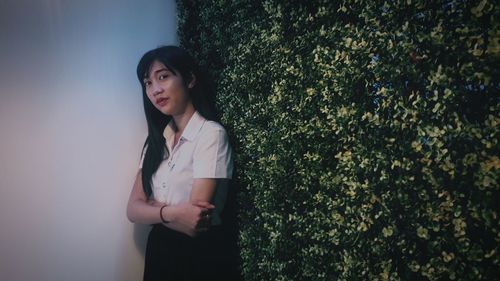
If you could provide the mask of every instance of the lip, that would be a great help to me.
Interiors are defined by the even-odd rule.
[[[160,98],[156,100],[156,104],[159,106],[163,106],[167,104],[168,100],[168,98]]]

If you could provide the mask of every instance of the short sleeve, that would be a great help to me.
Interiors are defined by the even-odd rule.
[[[226,132],[222,127],[215,127],[202,133],[194,151],[193,158],[193,178],[225,178],[229,179],[232,178],[233,165],[231,148],[229,144]]]

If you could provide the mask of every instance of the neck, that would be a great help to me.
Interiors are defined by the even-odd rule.
[[[173,119],[175,124],[176,130],[179,134],[183,134],[182,133],[187,125],[187,124],[194,113],[195,112],[194,107],[190,106],[188,106],[185,111],[181,114],[176,115],[172,116]]]

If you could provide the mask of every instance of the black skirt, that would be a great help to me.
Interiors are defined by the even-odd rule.
[[[166,281],[173,280],[177,281],[218,280],[240,280],[237,258],[231,248],[235,246],[231,244],[224,230],[220,227],[216,226],[194,238],[168,228],[161,224],[155,224],[149,234],[146,251],[145,258],[144,281]]]

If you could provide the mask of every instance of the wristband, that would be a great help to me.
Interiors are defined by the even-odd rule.
[[[169,221],[168,221],[163,218],[163,213],[162,215],[163,208],[167,207],[167,205],[163,205],[160,209],[160,217],[163,223],[169,223]]]

